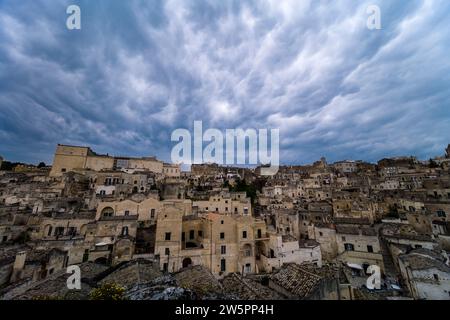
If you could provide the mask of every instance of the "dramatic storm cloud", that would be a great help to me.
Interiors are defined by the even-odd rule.
[[[57,143],[88,145],[98,152],[120,155],[155,155],[164,160],[170,160],[171,132],[177,128],[192,128],[194,120],[202,120],[204,127],[225,128],[280,128],[280,163],[307,163],[324,156],[331,161],[349,158],[373,161],[386,156],[415,155],[423,159],[442,154],[450,139],[450,4],[448,0],[374,1],[265,0],[257,1],[152,1],[92,0],[80,1],[0,0],[0,155],[12,161],[50,162]],[[373,3],[381,8],[382,30],[369,30],[366,25],[368,15],[366,9]],[[81,30],[68,30],[66,9],[72,3],[81,7]]]

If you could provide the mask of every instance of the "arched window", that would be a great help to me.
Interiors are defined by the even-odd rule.
[[[128,230],[128,226],[124,226],[126,227],[122,227],[122,233],[121,231],[122,236],[127,236],[129,232]]]
[[[101,213],[102,217],[112,217],[114,214],[114,210],[110,207],[105,207],[102,211]]]
[[[346,251],[354,251],[354,245],[350,243],[345,243],[344,246]]]

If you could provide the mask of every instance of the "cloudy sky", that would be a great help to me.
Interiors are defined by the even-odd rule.
[[[56,143],[88,145],[100,153],[135,156],[155,155],[164,160],[170,160],[170,152],[174,144],[169,138],[175,128],[192,128],[194,120],[202,120],[204,128],[280,128],[280,162],[285,163],[308,163],[324,156],[330,161],[349,159],[377,160],[388,156],[415,155],[422,159],[442,154],[450,139],[450,0],[369,1],[345,0],[340,1],[300,0],[219,1],[215,0],[156,1],[90,0],[81,1],[0,0],[0,154],[8,160],[51,163]],[[373,3],[381,8],[382,30],[368,30],[366,8]],[[68,30],[66,9],[72,3],[81,7],[81,30]]]

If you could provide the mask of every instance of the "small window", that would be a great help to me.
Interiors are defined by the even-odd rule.
[[[437,274],[433,274],[434,279],[435,281],[439,281],[439,276]]]
[[[154,219],[155,217],[155,209],[151,209],[150,216],[151,219]]]
[[[222,232],[220,234],[220,239],[223,239],[221,240],[225,239],[225,234],[226,233]]]
[[[227,246],[223,245],[221,247],[221,253],[222,255],[226,254],[226,247]]]
[[[367,250],[369,253],[373,253],[373,246],[371,245],[367,245]]]
[[[221,224],[224,224],[224,220],[221,220]]]
[[[61,171],[62,172],[66,172],[66,168],[62,168]]]
[[[346,240],[345,236],[342,236],[342,241],[346,241]]]
[[[198,232],[198,236],[201,237],[203,237],[203,233],[202,230],[199,230]]]
[[[354,245],[349,243],[345,243],[347,244],[344,244],[345,251],[354,251]]]
[[[129,216],[130,213],[129,210],[126,210],[125,212],[125,216]]]
[[[318,233],[320,234],[318,235],[323,236],[323,233],[321,232]]]
[[[165,248],[165,255],[170,255],[170,248]]]
[[[170,232],[166,232],[165,235],[165,239],[166,241],[170,241],[171,239],[171,233]]]
[[[189,235],[189,237],[191,240],[194,239],[195,235],[195,231],[194,230],[190,230]]]
[[[243,231],[242,236],[245,240],[247,237],[247,231]]]

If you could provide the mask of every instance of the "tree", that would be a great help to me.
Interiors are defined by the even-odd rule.
[[[8,161],[3,161],[1,166],[0,170],[7,171],[12,171],[15,166],[14,164]]]
[[[391,205],[389,207],[389,211],[387,215],[388,217],[395,218],[399,218],[399,215],[398,210],[395,206]]]
[[[43,168],[47,166],[46,165],[44,162],[40,162],[37,167],[39,168]]]
[[[27,243],[31,239],[28,231],[22,231],[13,241],[14,243],[19,244],[23,244]]]
[[[125,289],[117,284],[113,283],[104,283],[99,287],[92,290],[89,295],[89,299],[92,300],[126,300],[125,296],[124,298]]]
[[[430,159],[429,162],[429,168],[437,168],[440,166],[432,159]]]
[[[247,184],[245,180],[241,180],[239,179],[236,184],[232,187],[230,189],[231,191],[238,192],[243,192],[245,191],[247,196],[251,198],[251,202],[253,205],[255,198],[256,200],[257,191],[255,186],[251,184]]]

